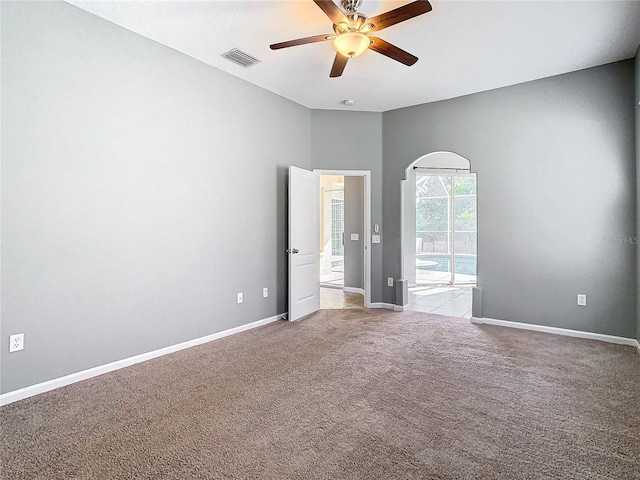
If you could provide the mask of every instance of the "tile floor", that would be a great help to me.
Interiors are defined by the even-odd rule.
[[[418,287],[409,288],[409,305],[404,308],[410,310],[464,318],[471,318],[472,296],[472,286],[461,286],[442,285],[438,286]]]
[[[358,308],[364,308],[364,296],[359,294],[344,292],[340,289],[320,287],[320,309],[335,309]]]
[[[326,286],[329,288],[342,288],[344,285],[344,271],[340,271],[344,267],[340,266],[330,273],[325,275],[320,274],[320,282],[321,286]]]
[[[472,286],[461,286],[435,285],[437,286],[417,287],[409,289],[409,304],[404,309],[456,317],[471,318],[472,294]],[[361,294],[345,293],[340,289],[320,287],[320,309],[364,308],[364,298]]]

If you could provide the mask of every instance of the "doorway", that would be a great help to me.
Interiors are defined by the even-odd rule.
[[[453,152],[433,152],[417,159],[406,168],[404,178],[401,183],[402,247],[402,278],[407,280],[409,289],[407,309],[443,315],[467,318],[471,317],[472,289],[476,282],[478,272],[477,251],[477,176],[471,170],[471,161]]]
[[[321,305],[324,297],[331,297],[333,308],[339,303],[334,296],[339,295],[343,296],[349,305],[370,306],[370,201],[370,171],[314,170],[319,176],[319,186],[320,208],[319,219],[320,267]],[[357,300],[353,295],[359,296],[361,300]]]
[[[451,285],[475,285],[477,276],[477,175],[471,171],[471,161],[454,152],[433,152],[417,159],[405,169],[405,176],[401,183],[402,247],[402,278],[406,279],[410,289],[418,286]]]

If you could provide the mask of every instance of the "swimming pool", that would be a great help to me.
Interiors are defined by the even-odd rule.
[[[417,269],[424,270],[429,270],[443,272],[451,272],[451,255],[435,254],[417,254],[416,256],[417,260],[425,261],[422,265],[418,261]],[[455,269],[456,273],[472,275],[477,275],[477,257],[470,255],[455,255]],[[431,262],[437,263],[434,266]]]

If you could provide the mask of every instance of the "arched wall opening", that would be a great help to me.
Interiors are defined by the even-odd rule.
[[[456,153],[439,151],[427,154],[417,159],[406,168],[404,178],[401,183],[402,207],[402,278],[407,280],[409,287],[444,284],[476,284],[477,270],[477,201],[476,174],[472,172],[470,160]]]

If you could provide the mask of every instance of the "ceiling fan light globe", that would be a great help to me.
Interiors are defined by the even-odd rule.
[[[370,45],[370,40],[368,36],[359,32],[346,32],[336,37],[333,42],[334,49],[345,57],[354,57],[363,53]]]

